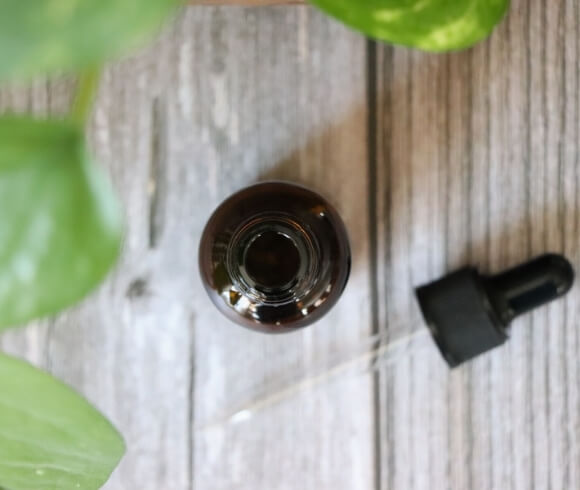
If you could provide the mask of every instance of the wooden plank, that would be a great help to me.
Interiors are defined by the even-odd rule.
[[[363,352],[371,333],[368,266],[367,137],[365,40],[325,17],[304,7],[248,10],[233,8],[188,9],[175,27],[138,56],[110,67],[105,74],[91,132],[93,144],[122,198],[127,218],[125,249],[116,271],[96,293],[77,307],[53,319],[2,336],[2,348],[40,364],[81,391],[112,419],[127,438],[128,453],[105,489],[246,489],[269,488],[334,489],[371,488],[374,482],[372,377],[364,370],[340,378],[332,368]],[[208,300],[197,274],[197,247],[202,228],[214,207],[232,192],[259,179],[282,178],[304,183],[328,196],[340,208],[353,239],[353,275],[341,303],[317,326],[287,336],[271,337],[241,329],[225,320]],[[5,90],[0,95],[14,109],[48,111],[53,90]]]
[[[192,380],[191,311],[185,295],[192,290],[178,285],[187,279],[193,281],[195,236],[182,236],[167,256],[151,237],[159,215],[169,214],[163,225],[171,233],[183,214],[168,212],[168,206],[175,209],[179,192],[168,192],[180,179],[180,168],[166,160],[167,115],[159,102],[169,88],[173,66],[173,36],[169,30],[166,36],[139,56],[111,67],[105,73],[90,135],[100,161],[107,169],[123,201],[127,224],[123,256],[116,270],[101,287],[82,304],[57,317],[2,336],[2,349],[25,357],[44,367],[79,390],[107,414],[124,435],[129,449],[121,465],[105,488],[189,489],[192,469],[190,461],[192,443],[189,437]],[[39,90],[14,89],[2,91],[7,106],[19,111],[66,112],[74,84],[49,85],[48,94],[35,105]],[[173,259],[184,261],[180,266],[192,276],[172,275]],[[157,180],[158,203],[153,206],[152,180]],[[55,97],[60,104],[50,104]]]
[[[195,463],[197,488],[253,490],[258,488],[345,489],[372,487],[373,477],[373,415],[371,378],[367,374],[324,382],[325,367],[342,363],[370,334],[368,262],[368,227],[366,149],[365,40],[313,10],[297,8],[244,11],[240,9],[189,10],[185,21],[193,35],[182,47],[181,76],[192,81],[178,106],[182,117],[181,156],[184,166],[193,161],[202,163],[193,175],[200,183],[195,187],[196,237],[213,207],[238,187],[263,179],[278,178],[301,182],[329,196],[340,209],[353,239],[354,269],[345,296],[329,316],[312,328],[281,337],[264,336],[230,325],[209,304],[200,286],[194,295],[196,347]],[[301,389],[305,380],[322,375],[312,388]],[[198,73],[198,66],[206,67],[203,74]]]
[[[469,51],[442,56],[422,54],[401,48],[377,47],[376,99],[378,104],[376,147],[378,298],[386,298],[378,313],[379,323],[390,340],[403,338],[424,329],[412,294],[413,288],[466,263],[479,265],[484,272],[495,272],[547,251],[563,252],[576,264],[580,263],[578,228],[580,220],[578,166],[578,88],[578,5],[572,1],[528,3],[514,0],[509,17],[490,40]],[[426,348],[423,335],[409,343],[408,355],[380,370],[381,434],[380,456],[381,489],[487,489],[570,488],[579,481],[580,461],[579,335],[577,316],[579,298],[577,286],[567,298],[515,322],[509,344],[450,373],[434,348]]]

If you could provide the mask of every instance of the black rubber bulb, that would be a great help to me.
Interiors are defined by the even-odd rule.
[[[430,284],[418,288],[416,292],[423,315],[439,348],[450,366],[454,367],[505,342],[508,337],[508,326],[515,317],[545,304],[566,294],[570,289],[574,281],[574,271],[569,261],[561,255],[547,254],[495,276],[482,276],[474,267],[466,267]]]

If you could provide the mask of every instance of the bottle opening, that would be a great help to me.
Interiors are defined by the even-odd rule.
[[[264,231],[249,243],[244,254],[244,267],[247,274],[255,284],[256,289],[264,291],[281,290],[296,282],[301,263],[301,258],[297,245],[291,237],[278,231]]]

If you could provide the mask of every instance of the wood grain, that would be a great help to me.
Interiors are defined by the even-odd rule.
[[[424,328],[411,290],[465,264],[475,264],[490,274],[547,251],[564,252],[575,264],[579,264],[578,95],[579,86],[578,7],[574,1],[534,2],[514,1],[508,18],[490,40],[467,52],[434,57],[398,48],[377,47],[374,95],[378,109],[376,120],[377,283],[379,302],[378,321],[388,339],[402,338]],[[448,372],[434,349],[425,349],[418,340],[397,364],[380,369],[379,386],[382,411],[380,457],[381,489],[485,489],[576,488],[580,479],[580,434],[578,292],[577,286],[567,298],[514,322],[510,343],[452,372]]]
[[[88,301],[45,326],[35,326],[3,337],[3,348],[38,362],[80,390],[112,419],[127,438],[128,453],[106,488],[143,490],[293,488],[369,488],[374,479],[372,380],[370,375],[336,378],[332,384],[319,382],[311,389],[296,389],[303,381],[325,373],[325,366],[339,364],[365,343],[371,331],[368,256],[368,206],[364,196],[367,187],[365,40],[316,12],[301,7],[289,9],[188,9],[175,27],[142,54],[108,69],[101,90],[91,134],[100,161],[105,162],[123,201],[128,219],[124,255],[115,273]],[[232,192],[259,179],[283,178],[303,183],[328,196],[342,212],[354,241],[354,271],[343,302],[316,327],[283,337],[265,336],[232,325],[213,307],[201,285],[197,268],[197,246],[200,233],[213,208]]]
[[[513,1],[509,17],[488,41],[460,54],[430,55],[371,43],[307,7],[189,9],[153,46],[107,70],[89,137],[122,198],[128,219],[125,251],[117,270],[95,294],[71,311],[1,336],[1,349],[30,359],[76,387],[111,417],[128,439],[128,454],[105,488],[109,490],[295,490],[480,490],[576,489],[580,480],[580,347],[578,286],[564,299],[515,322],[509,344],[449,373],[422,324],[412,289],[468,262],[492,273],[546,251],[564,252],[575,264],[580,263],[580,137],[579,6],[572,0]],[[207,217],[223,198],[244,185],[273,177],[301,182],[327,195],[341,210],[350,232],[354,251],[353,276],[343,299],[329,317],[312,328],[284,337],[263,336],[231,325],[211,306],[200,284],[196,263],[197,243]],[[1,89],[1,109],[62,114],[71,99],[70,80]]]
[[[354,245],[355,269],[343,303],[314,328],[281,337],[264,336],[230,325],[212,308],[200,286],[192,298],[195,311],[196,354],[195,447],[196,488],[204,489],[316,489],[321,487],[344,489],[371,487],[374,473],[371,441],[373,434],[371,377],[340,379],[331,384],[319,383],[315,389],[292,391],[303,380],[319,374],[321,367],[341,360],[370,335],[368,256],[368,202],[357,197],[365,194],[367,184],[365,66],[365,41],[334,22],[307,8],[241,12],[231,9],[212,10],[203,15],[190,9],[185,20],[188,31],[197,33],[189,49],[191,59],[183,59],[185,73],[196,83],[184,87],[197,106],[182,104],[182,136],[199,134],[198,139],[179,138],[185,162],[198,162],[195,210],[196,238],[213,207],[234,190],[258,180],[280,178],[300,182],[327,195],[339,207],[352,235],[360,237]],[[198,65],[207,67],[203,76],[196,75]],[[342,176],[353,173],[348,181]],[[323,431],[328,437],[315,436]]]

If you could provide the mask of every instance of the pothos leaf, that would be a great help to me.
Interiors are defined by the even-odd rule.
[[[63,70],[80,69],[97,64],[110,57],[124,53],[140,44],[155,32],[170,13],[180,4],[180,0],[0,0],[0,79],[26,77]]]
[[[113,426],[83,398],[66,386],[49,375],[20,360],[0,355],[0,487],[13,490],[97,490],[106,481],[124,453],[124,442]]]
[[[122,223],[120,209],[114,194],[98,168],[91,163],[86,153],[82,131],[70,123],[63,121],[43,121],[17,117],[0,117],[0,329],[44,315],[54,313],[80,299],[100,282],[116,260],[120,249]]]
[[[309,0],[315,5],[334,17],[372,37],[392,43],[406,45],[424,50],[437,52],[461,49],[468,47],[488,36],[504,15],[509,5],[509,0]]]

